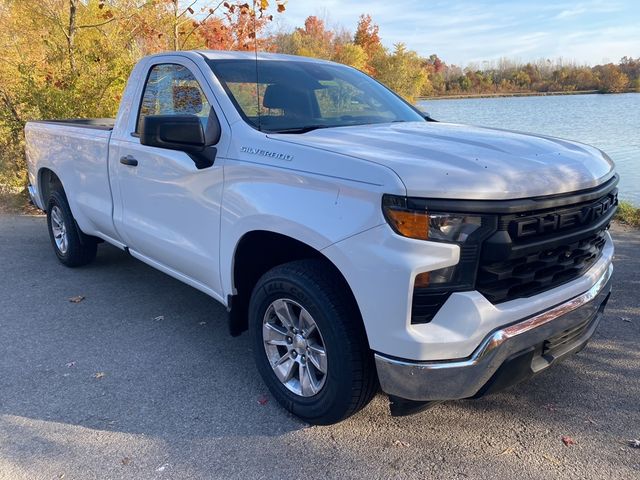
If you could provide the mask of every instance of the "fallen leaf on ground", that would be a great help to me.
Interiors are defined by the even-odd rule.
[[[68,298],[69,302],[74,303],[79,303],[85,299],[87,297],[80,295],[76,296],[75,296]]]
[[[72,361],[66,364],[67,369],[68,368],[70,368],[75,367],[76,363],[75,361]]]
[[[105,375],[105,373],[103,372],[98,372],[93,375],[94,378],[99,379],[103,378]]]
[[[127,457],[124,457],[121,461],[122,465],[129,465],[131,462],[131,458]]]
[[[576,442],[572,437],[568,436],[562,436],[561,439],[565,446],[575,445],[576,443]]]
[[[268,397],[265,395],[260,395],[262,396],[258,397],[258,400],[257,400],[260,405],[266,405],[268,402]]]
[[[408,447],[411,445],[407,442],[406,442],[399,440],[394,440],[393,444],[396,446],[403,447]]]
[[[154,318],[155,321],[159,321],[164,320],[165,317],[162,315],[160,315]]]
[[[640,439],[634,439],[628,441],[628,445],[633,448],[640,448]]]

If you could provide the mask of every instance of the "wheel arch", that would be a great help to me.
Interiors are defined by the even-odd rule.
[[[306,243],[284,234],[266,230],[254,230],[244,234],[237,243],[234,253],[231,272],[234,295],[229,295],[228,304],[230,311],[229,323],[231,335],[238,335],[247,329],[247,319],[249,301],[253,288],[262,275],[274,267],[293,261],[307,259],[318,259],[325,263],[336,276],[337,280],[343,285],[352,305],[354,314],[360,323],[366,336],[366,330],[363,323],[360,309],[355,296],[345,277],[335,264],[320,251]]]
[[[53,170],[47,167],[43,167],[38,170],[37,180],[38,182],[38,193],[45,212],[48,206],[47,201],[52,191],[59,186],[64,193],[64,187],[60,178]]]

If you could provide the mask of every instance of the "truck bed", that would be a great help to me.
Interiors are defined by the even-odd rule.
[[[115,118],[76,118],[74,119],[62,119],[40,120],[33,121],[32,123],[58,124],[84,128],[96,129],[109,131],[113,130],[115,123]]]
[[[112,202],[108,169],[109,143],[114,125],[113,119],[56,119],[28,122],[25,127],[26,147],[26,156],[30,174],[30,182],[36,189],[34,193],[38,197],[41,187],[39,173],[42,167],[52,169],[61,180],[67,192],[73,192],[68,200],[76,221],[84,233],[91,235],[101,232],[111,236],[115,235],[112,218]],[[39,197],[41,208],[46,206],[47,198]]]

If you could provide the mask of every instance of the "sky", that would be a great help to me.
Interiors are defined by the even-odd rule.
[[[345,28],[354,32],[360,13],[368,13],[379,26],[383,43],[389,47],[400,41],[423,56],[435,53],[446,62],[463,66],[497,60],[503,57],[520,61],[561,58],[581,64],[617,63],[622,56],[640,57],[640,0],[584,1],[527,1],[523,0],[501,1],[480,0],[446,1],[418,0],[288,0],[286,12],[277,19],[278,26],[291,28],[302,25],[306,16],[315,15],[326,20],[329,26]]]

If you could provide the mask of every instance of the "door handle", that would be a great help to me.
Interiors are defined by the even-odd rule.
[[[122,156],[120,159],[120,163],[126,165],[130,166],[134,166],[134,167],[138,165],[138,161],[134,157],[130,155],[125,155],[127,156]]]

